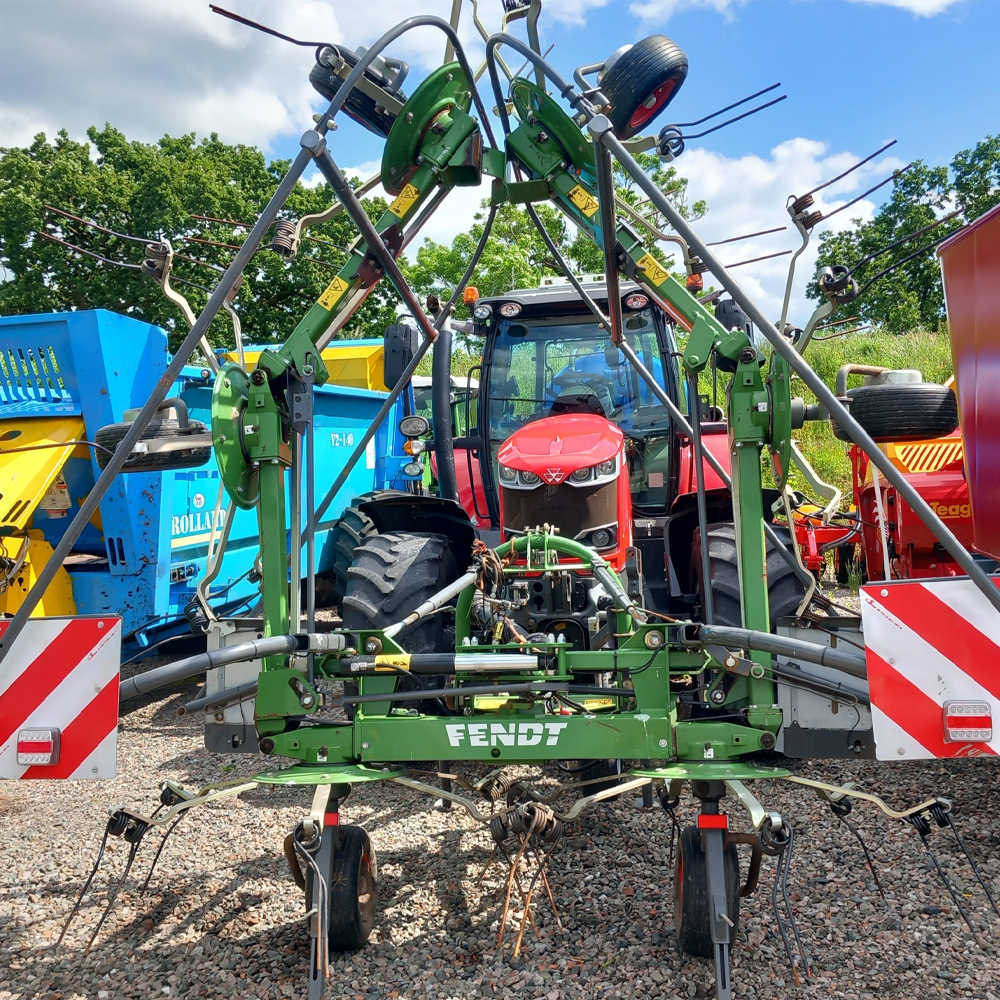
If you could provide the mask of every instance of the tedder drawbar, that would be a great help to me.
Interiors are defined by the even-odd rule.
[[[954,829],[948,800],[936,797],[897,811],[867,792],[798,776],[774,763],[774,756],[914,758],[996,753],[992,724],[999,688],[981,651],[1000,640],[1000,592],[802,357],[814,327],[858,291],[847,268],[825,270],[818,281],[826,300],[794,337],[763,314],[629,153],[659,142],[661,155],[676,155],[676,136],[634,139],[678,94],[688,61],[672,40],[652,35],[565,80],[539,52],[534,1],[507,5],[507,18],[527,16],[529,45],[505,31],[486,37],[485,69],[474,73],[452,20],[411,16],[362,53],[322,45],[310,79],[331,103],[301,138],[301,150],[170,365],[129,429],[0,642],[4,664],[23,660],[29,612],[126,461],[137,468],[147,425],[307,167],[317,165],[360,232],[349,260],[280,348],[263,350],[251,371],[227,362],[213,385],[212,435],[220,476],[233,503],[258,514],[264,618],[222,621],[212,651],[159,669],[179,678],[210,670],[202,702],[212,722],[231,734],[231,749],[257,750],[274,764],[251,778],[191,791],[167,784],[155,815],[117,807],[105,832],[133,845],[198,805],[266,783],[312,787],[312,805],[286,846],[311,919],[310,998],[324,994],[329,951],[363,946],[374,924],[378,873],[372,841],[362,828],[340,823],[340,804],[358,782],[393,782],[464,807],[513,862],[506,892],[517,886],[525,916],[564,827],[595,803],[639,788],[655,790],[668,811],[687,787],[701,805],[696,825],[681,831],[675,871],[675,924],[682,949],[715,961],[717,997],[731,998],[730,957],[740,898],[753,890],[764,854],[788,870],[794,831],[745,784],[782,779],[812,788],[842,817],[857,798],[913,824],[924,841],[934,824]],[[767,583],[787,562],[799,580],[803,567],[772,518],[787,484],[795,428],[827,414],[862,448],[969,575],[934,592],[908,580],[863,590],[863,622],[807,612],[814,588],[804,589],[794,615],[772,626]],[[604,286],[580,283],[543,229],[542,234],[585,308],[539,329],[523,302],[495,298],[477,312],[503,342],[490,361],[508,367],[506,394],[480,382],[478,429],[456,443],[450,423],[450,315],[474,272],[499,206],[536,204],[551,203],[604,251]],[[363,506],[375,528],[356,549],[340,623],[316,625],[312,548],[316,523],[432,343],[435,347],[434,449],[441,496],[392,495]],[[401,377],[323,498],[315,496],[314,389],[328,380],[322,347],[384,276],[391,281],[422,334]],[[421,305],[396,263],[401,246],[454,188],[487,182],[491,208],[481,240],[449,302]],[[707,268],[772,347],[766,358],[742,323],[727,324],[670,274],[641,215],[616,209],[615,161],[668,224],[691,275]],[[341,110],[385,139],[380,179],[394,199],[381,219],[371,222],[330,150]],[[478,531],[455,496],[454,449],[491,455],[483,482],[494,494],[497,531]],[[671,559],[668,496],[679,441],[694,450],[695,502],[682,570]],[[385,54],[389,45],[416,27],[437,27],[447,38],[446,62],[404,95],[405,65]],[[727,462],[704,446],[696,379],[710,364],[726,378]],[[60,737],[35,713],[16,739],[32,776],[43,776]],[[786,898],[778,924],[797,976],[808,976],[808,960]],[[553,761],[572,779],[554,790],[503,769]],[[703,584],[719,576],[708,537],[728,546],[738,570],[730,592]],[[951,611],[951,646],[925,642],[934,605]],[[788,213],[805,240],[816,220],[811,193],[791,201]],[[286,547],[286,483],[294,506],[311,512],[305,530]],[[532,79],[510,74],[499,50],[504,45],[533,65]],[[709,505],[705,465],[732,494],[728,506]],[[722,805],[728,796],[747,810],[750,832],[735,832]],[[497,136],[476,79],[487,70],[502,132]],[[540,865],[529,886],[521,887],[516,870],[530,848]],[[792,372],[816,394],[818,408],[791,395]],[[979,646],[954,627],[958,608],[974,624]],[[688,575],[703,582],[698,600],[671,604],[672,596],[692,589]],[[494,768],[475,783],[461,774],[460,761]],[[766,448],[777,490],[764,493],[761,457]],[[667,336],[675,327],[687,334],[679,365]],[[416,440],[428,427],[413,416],[402,431]],[[144,675],[122,682],[122,697],[143,689]],[[739,845],[750,849],[745,881],[741,879]],[[432,760],[431,774],[407,766]]]

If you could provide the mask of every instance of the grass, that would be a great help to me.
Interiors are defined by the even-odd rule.
[[[849,335],[828,341],[812,342],[804,357],[830,388],[834,387],[838,368],[848,363],[882,366],[888,368],[919,369],[927,382],[943,383],[952,374],[952,357],[947,332],[917,332],[899,335],[876,331]],[[822,479],[838,487],[849,502],[851,494],[851,469],[845,444],[833,436],[829,421],[810,421],[794,434],[801,449]],[[817,400],[797,376],[793,376],[792,396],[800,395],[810,404]],[[799,472],[793,468],[791,484],[808,495],[812,492]],[[850,376],[848,388],[863,384],[863,376]]]

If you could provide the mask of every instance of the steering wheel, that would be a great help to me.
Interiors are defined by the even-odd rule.
[[[567,371],[555,375],[552,380],[552,386],[564,387],[581,384],[585,385],[594,383],[605,386],[610,390],[613,384],[612,379],[602,374],[596,372],[576,371]]]

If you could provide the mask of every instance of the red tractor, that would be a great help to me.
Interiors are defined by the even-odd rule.
[[[701,612],[704,590],[692,444],[569,285],[553,282],[537,289],[517,290],[475,302],[473,330],[484,338],[483,363],[468,374],[478,376],[477,424],[464,437],[452,438],[450,398],[435,410],[435,467],[443,498],[451,491],[482,539],[492,546],[545,523],[598,551],[614,570],[624,573],[631,595],[657,613],[689,616]],[[593,576],[567,574],[557,587],[548,578],[526,579],[521,625],[530,632],[562,634],[578,648],[588,649],[599,628],[607,595]],[[683,413],[690,413],[679,371],[673,320],[635,284],[621,288],[626,327],[642,362]],[[741,626],[736,544],[731,495],[707,463],[704,468],[715,621]],[[767,562],[771,621],[794,612],[805,594],[803,585],[776,550]],[[725,421],[702,401],[702,442],[728,471],[729,451]],[[364,586],[357,568],[365,547],[357,549],[344,618],[374,619],[378,600],[374,594],[359,603],[354,597]],[[397,518],[380,516],[378,500],[361,506],[379,531],[401,527]],[[458,509],[452,503],[432,528],[407,524],[410,530],[442,531]],[[585,286],[596,301],[606,303],[606,286],[596,281]],[[436,364],[450,364],[447,347],[438,342]],[[449,445],[453,447],[453,488],[448,485]],[[455,554],[468,543],[455,537]]]

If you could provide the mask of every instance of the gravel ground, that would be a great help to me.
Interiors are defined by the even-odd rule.
[[[281,852],[282,838],[308,810],[309,791],[263,786],[239,798],[202,808],[181,824],[164,851],[146,896],[138,891],[156,849],[151,835],[89,955],[83,950],[105,904],[110,875],[123,869],[128,845],[112,840],[92,892],[58,953],[51,948],[93,861],[110,805],[123,801],[142,808],[154,802],[159,782],[170,777],[191,786],[252,773],[254,758],[210,756],[202,747],[199,722],[175,714],[187,691],[132,709],[121,720],[118,779],[106,783],[0,784],[0,1000],[83,1000],[166,997],[295,997],[305,995],[308,944],[302,896],[290,879]],[[499,949],[496,936],[506,869],[495,862],[479,882],[490,855],[489,835],[461,812],[435,813],[430,799],[394,785],[361,785],[344,807],[342,820],[366,825],[378,853],[382,891],[376,928],[364,951],[334,958],[330,996],[363,1000],[470,997],[715,997],[711,964],[679,955],[673,930],[669,819],[659,808],[642,812],[632,798],[598,807],[569,828],[550,864],[550,881],[564,923],[561,931],[546,900],[535,910],[540,939],[528,930],[521,956],[511,958],[512,934]],[[813,967],[813,985],[795,988],[770,909],[774,862],[766,858],[759,892],[743,904],[733,961],[733,993],[738,998],[814,997],[885,998],[971,997],[1000,1000],[1000,925],[962,857],[941,830],[930,835],[938,855],[963,894],[987,950],[979,949],[932,870],[915,831],[862,805],[853,812],[872,850],[889,900],[883,904],[852,835],[811,792],[785,782],[755,783],[765,805],[781,810],[797,830],[789,888]],[[855,781],[901,807],[935,792],[951,796],[968,845],[1000,898],[1000,775],[992,761],[920,763],[803,762],[798,773],[835,781]],[[694,821],[690,796],[679,809],[682,825]]]

